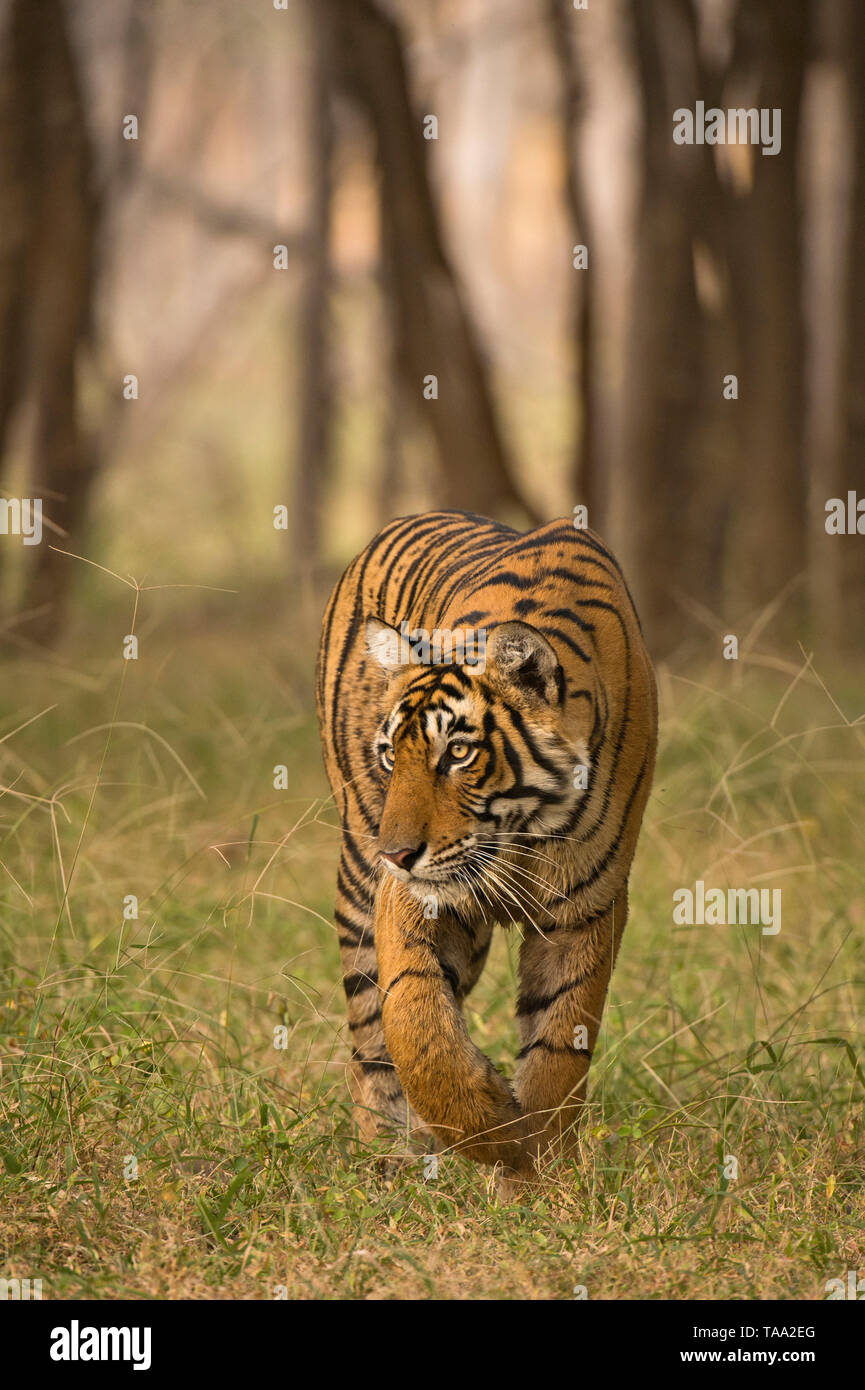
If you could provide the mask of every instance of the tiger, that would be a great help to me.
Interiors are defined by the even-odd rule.
[[[362,1139],[403,1136],[418,1151],[453,1152],[498,1171],[503,1192],[535,1182],[552,1152],[572,1152],[610,979],[628,916],[628,877],[656,765],[657,683],[631,596],[618,563],[597,534],[565,517],[524,533],[469,512],[434,511],[391,521],[346,568],[325,609],[316,674],[316,699],[325,768],[339,816],[341,839],[334,910],[351,1042],[349,1086]],[[462,1009],[482,973],[496,924],[519,933],[518,1052],[510,1082],[471,1039]]]

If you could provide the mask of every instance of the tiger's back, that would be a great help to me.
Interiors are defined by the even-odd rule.
[[[442,1143],[521,1172],[578,1108],[609,978],[627,912],[627,879],[652,778],[657,734],[656,685],[633,604],[616,561],[595,534],[559,520],[526,534],[465,513],[440,512],[394,521],[351,563],[335,590],[324,618],[317,679],[317,696],[325,763],[343,826],[336,912],[353,1044],[353,1090],[366,1134],[404,1122],[433,1131]],[[482,968],[495,920],[519,922],[524,934],[517,1010],[523,1046],[511,1088],[467,1038],[458,1010]],[[406,662],[405,635],[474,633],[474,658],[485,635],[485,660]],[[415,1053],[430,1050],[429,1028],[448,1039],[461,1064],[423,1064]],[[455,1101],[469,1088],[470,1103]]]

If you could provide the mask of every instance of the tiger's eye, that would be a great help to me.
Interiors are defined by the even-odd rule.
[[[448,750],[448,756],[455,761],[462,761],[470,754],[470,745],[466,743],[454,743],[449,745]]]

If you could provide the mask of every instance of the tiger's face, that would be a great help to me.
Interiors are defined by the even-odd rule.
[[[388,673],[383,695],[384,716],[377,728],[369,754],[371,770],[379,782],[384,798],[378,836],[379,860],[384,870],[401,880],[417,898],[433,895],[452,907],[498,893],[516,849],[565,832],[577,803],[586,792],[590,758],[584,739],[569,726],[563,674],[553,647],[537,630],[522,622],[505,623],[490,630],[484,666],[454,664],[417,666],[400,660],[397,631],[376,619],[367,620],[367,651]]]

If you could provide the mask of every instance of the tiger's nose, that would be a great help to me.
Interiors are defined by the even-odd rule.
[[[409,871],[426,849],[426,842],[422,842],[415,846],[398,849],[380,851],[382,858],[402,869]]]

